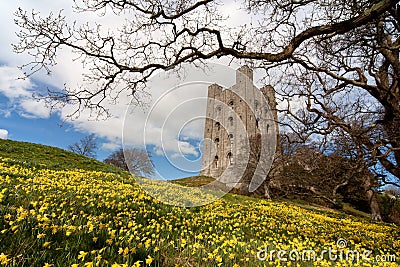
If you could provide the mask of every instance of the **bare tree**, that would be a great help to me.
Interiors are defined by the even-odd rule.
[[[379,185],[362,157],[351,155],[354,151],[350,145],[349,140],[344,140],[342,135],[338,139],[335,147],[331,146],[320,147],[321,142],[317,143],[300,144],[296,142],[292,143],[287,137],[283,136],[280,139],[281,155],[277,163],[280,168],[278,175],[274,179],[271,188],[277,196],[290,197],[294,196],[302,198],[319,200],[321,204],[326,204],[335,207],[341,207],[342,198],[350,202],[362,202],[364,206],[360,207],[366,211],[370,210],[373,220],[381,220],[380,211],[376,196],[376,189]]]
[[[108,156],[103,162],[109,164],[126,171],[129,171],[128,167],[125,161],[125,157],[123,151],[123,149],[119,149]]]
[[[400,198],[400,188],[398,187],[396,187],[392,185],[390,186],[386,188],[385,188],[384,192],[388,195],[393,199]]]
[[[366,159],[363,147],[358,144],[357,139],[347,133],[344,130],[340,129],[333,132],[334,136],[328,141],[332,141],[325,148],[326,150],[331,151],[343,158],[352,163],[352,167],[354,178],[349,180],[347,184],[347,190],[346,194],[351,196],[349,198],[360,193],[365,194],[366,198],[368,202],[373,220],[382,221],[381,211],[377,196],[379,192],[378,188],[385,182],[378,180],[376,174],[371,171],[371,164]],[[354,192],[350,192],[352,188]]]
[[[120,149],[114,152],[105,159],[104,162],[115,166],[124,170],[129,171],[137,175],[142,175],[142,176],[146,175],[148,176],[154,174],[154,168],[150,157],[146,150],[134,148],[124,149]]]
[[[68,149],[73,152],[77,154],[82,155],[88,157],[95,158],[96,156],[96,150],[98,147],[96,139],[96,136],[93,134],[89,134],[91,135],[86,136],[79,141],[71,145],[68,145]]]
[[[286,107],[281,108],[282,124],[300,132],[303,137],[315,134],[329,135],[338,127],[353,137],[367,162],[372,166],[382,166],[385,172],[397,177],[396,183],[400,183],[400,138],[398,132],[400,128],[400,93],[399,86],[400,64],[399,58],[400,38],[400,14],[397,0],[364,0],[356,1],[334,0],[321,1],[315,0],[265,0],[243,0],[243,7],[254,22],[235,28],[229,27],[220,12],[221,8],[217,2],[212,0],[143,1],[129,0],[74,0],[76,12],[87,12],[104,13],[109,10],[121,16],[131,16],[121,28],[108,30],[100,25],[68,23],[62,12],[43,17],[34,12],[30,14],[22,10],[16,11],[16,23],[21,29],[18,34],[19,43],[14,45],[16,53],[29,53],[34,59],[23,67],[29,67],[29,75],[44,68],[49,73],[61,48],[70,48],[86,64],[91,67],[85,77],[90,85],[79,88],[66,88],[61,92],[50,92],[46,97],[52,105],[76,104],[78,113],[81,109],[89,108],[100,114],[108,112],[103,105],[105,99],[115,100],[123,90],[129,90],[139,104],[146,92],[145,83],[154,71],[177,68],[186,62],[200,63],[212,58],[227,57],[251,61],[253,66],[265,69],[267,75],[278,78],[279,84],[274,84],[283,101],[288,101]],[[381,172],[380,176],[384,182],[389,182]],[[298,100],[297,106],[292,103],[294,99]]]

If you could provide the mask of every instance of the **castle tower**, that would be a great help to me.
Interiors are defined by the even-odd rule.
[[[236,70],[236,84],[226,90],[217,84],[210,85],[208,89],[208,96],[206,114],[202,160],[202,170],[200,174],[218,179],[222,182],[229,183],[229,179],[240,179],[240,166],[246,168],[247,162],[240,162],[246,160],[241,157],[248,152],[249,140],[257,136],[262,134],[264,138],[276,138],[277,131],[270,131],[272,128],[277,130],[277,118],[275,94],[272,86],[265,86],[260,89],[256,88],[253,84],[253,70],[247,66],[243,66]]]

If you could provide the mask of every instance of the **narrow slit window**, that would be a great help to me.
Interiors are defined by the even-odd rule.
[[[233,126],[233,117],[229,117],[228,120],[230,126]]]
[[[217,168],[218,168],[218,156],[216,155],[214,159],[214,167]]]
[[[227,154],[227,158],[229,162],[230,165],[233,163],[232,160],[233,159],[232,154],[233,153],[229,152]]]
[[[220,122],[216,122],[215,125],[218,131],[219,129],[220,131],[220,125],[221,127]]]
[[[214,143],[215,143],[218,149],[219,146],[219,141],[220,141],[218,137],[214,139]]]

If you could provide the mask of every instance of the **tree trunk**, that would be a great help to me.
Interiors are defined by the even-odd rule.
[[[368,189],[366,193],[367,196],[369,201],[371,212],[371,216],[374,221],[382,221],[381,215],[380,212],[379,205],[376,198],[375,193],[372,189]]]
[[[362,186],[364,189],[366,193],[366,196],[368,200],[370,207],[371,212],[371,216],[374,221],[382,221],[378,202],[374,191],[371,187],[372,184],[371,181],[373,178],[373,177],[368,175],[368,177],[366,177]]]
[[[264,182],[264,195],[265,199],[271,200],[271,198],[269,190],[268,183],[266,182]]]

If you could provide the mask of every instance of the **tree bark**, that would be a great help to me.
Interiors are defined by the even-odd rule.
[[[374,191],[371,187],[372,187],[371,179],[373,179],[373,177],[369,176],[364,180],[364,182],[362,185],[365,191],[370,207],[371,212],[371,216],[372,220],[377,221],[382,221],[382,218],[380,212],[379,205],[377,200],[376,195]]]
[[[271,200],[270,192],[269,191],[269,187],[267,182],[264,182],[264,195],[265,199]]]

